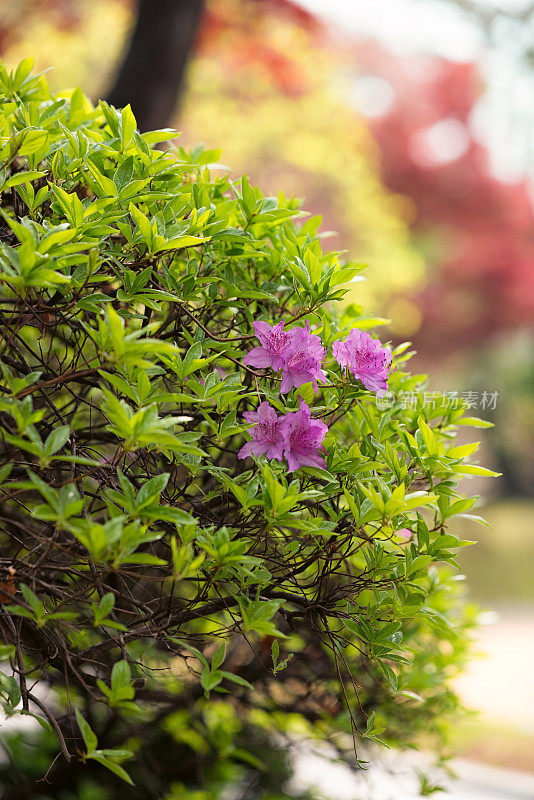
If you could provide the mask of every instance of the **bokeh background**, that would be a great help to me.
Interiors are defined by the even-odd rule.
[[[430,373],[428,390],[469,398],[475,415],[495,424],[482,431],[482,462],[504,473],[502,479],[479,481],[480,511],[492,527],[459,520],[462,537],[479,541],[461,559],[473,599],[487,609],[477,643],[482,658],[474,660],[458,687],[467,705],[480,712],[459,724],[455,742],[464,756],[534,773],[534,335],[534,5],[524,0],[315,0],[208,0],[207,4],[166,0],[141,3],[154,14],[175,16],[192,4],[198,8],[188,19],[190,37],[175,44],[184,51],[185,71],[175,60],[169,68],[165,48],[152,53],[141,82],[134,77],[143,50],[139,46],[120,70],[139,16],[135,0],[0,0],[0,58],[11,67],[30,54],[56,90],[80,85],[91,98],[131,99],[140,121],[182,131],[178,144],[187,147],[202,141],[215,162],[231,166],[236,176],[243,171],[266,192],[303,196],[307,211],[321,217],[332,248],[349,251],[351,258],[370,264],[365,282],[355,284],[350,297],[386,325],[380,336],[415,343],[414,371]],[[162,16],[163,36],[174,35]]]

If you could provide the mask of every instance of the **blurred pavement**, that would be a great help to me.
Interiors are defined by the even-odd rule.
[[[474,659],[455,685],[465,705],[480,712],[484,718],[506,725],[512,725],[527,733],[534,734],[534,607],[504,607],[498,611],[495,623],[480,628],[476,634],[477,648],[482,657]],[[534,773],[534,751],[532,757],[532,770]]]
[[[300,789],[310,786],[318,792],[317,798],[328,800],[420,800],[418,772],[428,766],[422,755],[409,756],[393,753],[382,759],[380,765],[374,766],[363,775],[354,774],[349,768],[340,764],[330,765],[322,758],[308,749],[300,752],[296,759],[296,775],[291,784],[291,788]],[[446,791],[428,795],[450,800],[534,800],[534,775],[489,766],[461,759],[451,762],[451,766],[458,778],[452,780],[442,776],[436,777],[436,785],[446,786]]]

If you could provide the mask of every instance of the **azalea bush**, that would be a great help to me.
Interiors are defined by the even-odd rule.
[[[408,345],[391,349],[372,332],[375,321],[362,307],[342,302],[348,286],[361,269],[322,249],[319,222],[282,194],[266,198],[243,177],[233,181],[211,151],[153,148],[176,135],[171,130],[139,134],[131,110],[91,105],[79,89],[55,97],[27,59],[12,73],[0,70],[0,248],[1,380],[0,562],[1,700],[9,722],[3,727],[0,778],[5,798],[190,798],[307,796],[287,787],[292,742],[303,737],[331,742],[349,763],[362,764],[377,743],[407,746],[440,739],[458,703],[449,683],[465,659],[474,610],[466,603],[455,570],[455,553],[466,543],[454,535],[454,517],[468,515],[476,500],[458,492],[459,477],[490,472],[466,460],[477,447],[454,442],[458,425],[486,425],[441,399],[425,403],[424,378],[407,373]],[[415,401],[408,407],[399,399],[409,390]]]

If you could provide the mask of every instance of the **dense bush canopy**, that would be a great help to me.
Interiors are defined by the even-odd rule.
[[[41,724],[4,733],[5,762],[0,767],[6,797],[62,797],[217,798],[228,783],[242,788],[240,797],[281,798],[287,771],[285,738],[298,734],[330,740],[344,753],[365,739],[408,745],[423,732],[439,734],[457,703],[448,682],[463,660],[472,616],[452,567],[460,542],[448,523],[476,502],[457,493],[459,476],[490,472],[465,461],[477,446],[455,444],[456,425],[485,425],[464,415],[463,403],[425,396],[423,378],[406,373],[407,345],[390,351],[366,333],[375,323],[360,307],[342,303],[347,284],[362,270],[322,251],[318,220],[307,218],[295,200],[264,196],[245,179],[232,181],[213,152],[153,149],[155,144],[175,137],[171,130],[140,135],[130,108],[92,107],[80,90],[54,97],[25,60],[12,75],[0,70],[0,250],[1,378],[0,618],[4,671],[0,676],[3,707],[8,716],[33,715]],[[274,428],[255,427],[260,411]],[[380,398],[389,372],[389,394]]]

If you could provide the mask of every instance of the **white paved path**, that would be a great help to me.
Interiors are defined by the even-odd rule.
[[[389,800],[420,800],[417,762],[392,754],[388,757],[389,765],[384,760],[381,766],[374,766],[361,776],[355,775],[348,767],[338,764],[332,765],[308,749],[303,749],[296,758],[296,776],[292,785],[296,790],[307,786],[317,791],[317,800]],[[534,775],[505,770],[458,759],[451,764],[458,777],[454,780],[442,779],[439,783],[447,787],[447,791],[430,795],[445,800],[534,800]]]
[[[477,633],[477,648],[484,657],[474,659],[456,684],[456,689],[467,706],[480,712],[485,718],[515,727],[523,732],[534,734],[534,609],[530,607],[505,607],[497,611],[495,623],[481,627]],[[534,752],[531,766],[534,773]]]

